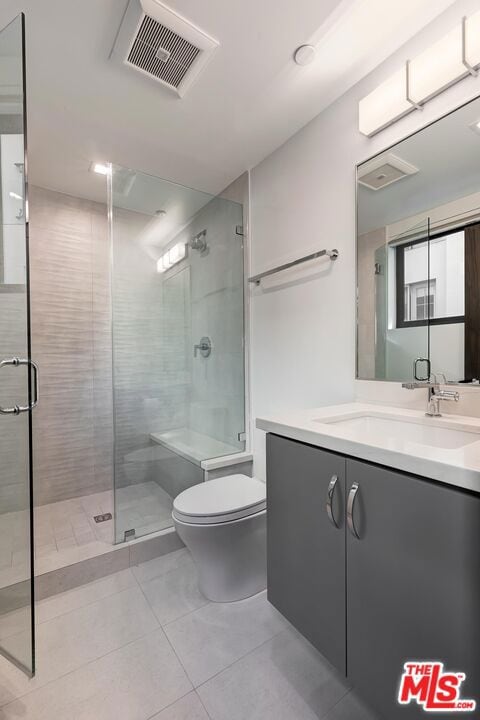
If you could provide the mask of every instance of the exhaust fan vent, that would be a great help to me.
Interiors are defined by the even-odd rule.
[[[118,57],[124,63],[176,91],[178,95],[183,96],[187,88],[205,65],[218,45],[216,41],[157,0],[130,0],[112,52],[112,57]]]
[[[371,190],[377,191],[408,176],[419,172],[418,168],[391,153],[387,153],[375,158],[371,161],[366,163],[358,168],[358,182]]]
[[[116,166],[115,171],[113,185],[113,191],[116,196],[126,198],[132,189],[136,179],[136,172],[130,169],[123,168]]]
[[[200,49],[149,16],[145,15],[142,22],[127,59],[128,63],[155,77],[171,87],[178,89],[186,74],[191,67],[199,53]]]

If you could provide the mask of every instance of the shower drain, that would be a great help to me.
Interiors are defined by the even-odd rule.
[[[94,517],[94,521],[97,523],[108,521],[112,519],[112,513],[105,513],[95,516]]]

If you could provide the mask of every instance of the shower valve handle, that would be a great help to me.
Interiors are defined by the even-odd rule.
[[[200,351],[202,357],[207,358],[211,354],[212,346],[211,339],[205,336],[201,338],[199,343],[194,345],[194,357],[197,357],[197,351]]]

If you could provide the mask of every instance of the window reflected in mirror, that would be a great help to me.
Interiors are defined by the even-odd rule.
[[[407,381],[414,378],[414,363],[417,358],[429,359],[433,372],[443,373],[450,383],[478,383],[480,368],[480,136],[477,126],[480,120],[480,100],[475,100],[357,167],[357,377],[364,379]]]

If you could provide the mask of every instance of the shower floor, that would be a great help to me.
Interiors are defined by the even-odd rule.
[[[100,523],[95,523],[94,516],[114,512],[113,491],[107,491],[36,507],[34,512],[35,522],[35,574],[40,575],[111,551],[114,540],[114,519]],[[117,489],[117,538],[122,537],[125,530],[135,528],[136,538],[171,526],[172,498],[154,482],[148,482]],[[9,586],[25,578],[26,549],[24,545],[24,528],[28,519],[26,511],[5,513],[0,518],[0,530],[2,541],[0,560],[0,587]]]

